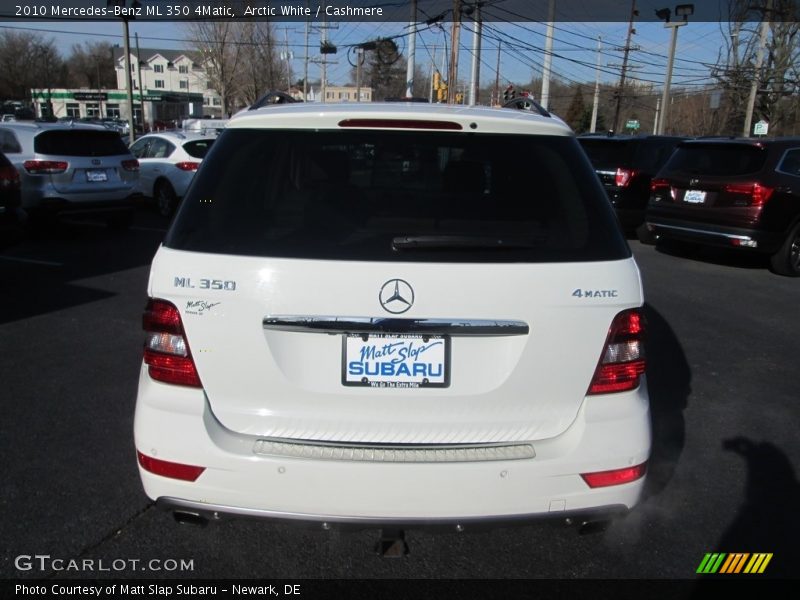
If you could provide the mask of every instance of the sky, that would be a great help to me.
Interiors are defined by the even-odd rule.
[[[556,22],[553,46],[553,73],[567,83],[595,81],[597,37],[602,36],[603,49],[600,57],[601,82],[618,82],[628,23],[576,22]],[[500,64],[500,85],[522,84],[541,74],[545,42],[545,24],[536,22],[508,23],[494,21],[485,23],[481,59],[481,81],[484,86],[495,81],[498,41],[503,39]],[[707,83],[708,65],[715,63],[723,41],[720,22],[690,22],[685,26],[680,26],[672,86],[692,89]],[[47,38],[52,38],[63,55],[68,56],[72,45],[90,41],[104,41],[122,45],[122,23],[112,21],[7,21],[0,21],[0,31],[11,29],[39,32]],[[638,49],[631,52],[629,78],[660,87],[664,82],[671,31],[660,22],[636,22],[632,44]],[[340,48],[338,54],[326,56],[337,63],[328,67],[328,81],[333,84],[346,84],[350,79],[351,67],[347,57],[346,46],[382,37],[403,35],[409,31],[408,22],[339,22],[326,31],[328,39]],[[189,34],[185,24],[170,21],[146,22],[131,21],[131,39],[138,32],[141,48],[186,49]],[[440,27],[425,28],[418,32],[416,62],[429,70],[434,55],[440,69],[445,47],[450,45],[451,24],[446,22]],[[296,79],[302,78],[305,49],[303,22],[278,23],[278,39],[286,39],[293,54],[292,67]],[[461,33],[459,74],[462,79],[469,78],[472,40],[471,25],[465,25]],[[320,31],[313,28],[310,38],[310,56],[318,57]],[[310,64],[309,80],[320,79],[320,65]],[[401,50],[407,51],[408,35],[397,40]]]

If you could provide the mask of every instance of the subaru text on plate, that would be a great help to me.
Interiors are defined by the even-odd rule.
[[[651,441],[643,346],[642,290],[639,272],[600,183],[570,129],[557,118],[504,109],[390,104],[297,105],[249,110],[232,119],[205,159],[152,266],[143,323],[146,334],[135,421],[135,441],[144,491],[163,508],[198,517],[234,515],[376,525],[450,523],[624,511],[636,505],[641,493]]]

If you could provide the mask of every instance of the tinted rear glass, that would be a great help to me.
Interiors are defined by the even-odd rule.
[[[589,138],[583,138],[578,140],[589,158],[593,166],[598,169],[615,169],[619,167],[630,167],[633,159],[633,155],[634,145],[632,140],[593,139]]]
[[[215,139],[203,139],[201,140],[196,140],[184,143],[183,146],[184,150],[191,156],[195,158],[201,159],[205,158]]]
[[[109,131],[73,129],[75,130],[56,130],[43,132],[36,136],[34,143],[34,151],[40,154],[70,156],[109,156],[130,154],[118,133]]]
[[[168,247],[192,251],[262,256],[349,260],[467,262],[525,262],[613,260],[630,256],[599,182],[574,139],[565,137],[353,130],[330,131],[230,129],[221,134],[198,173],[165,242]],[[455,241],[436,247],[408,247],[397,250],[396,239],[426,235]],[[491,240],[503,240],[490,249]]]
[[[713,176],[732,176],[747,175],[759,172],[764,165],[767,155],[766,148],[744,144],[715,144],[693,143],[678,147],[662,171],[666,174],[675,173],[708,175]]]

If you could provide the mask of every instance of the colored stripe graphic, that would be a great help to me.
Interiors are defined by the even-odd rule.
[[[756,573],[760,574],[764,572],[774,553],[758,553],[753,555],[750,561],[744,571],[746,573],[756,574]]]
[[[720,570],[720,573],[724,573],[728,574],[735,573],[739,573],[744,566],[746,559],[750,556],[749,553],[733,553],[728,555],[727,559]]]
[[[704,574],[737,574],[741,573],[750,574],[763,574],[767,566],[773,557],[773,553],[756,553],[752,554],[748,553],[706,553],[695,573]]]
[[[711,574],[716,573],[726,555],[725,553],[707,553],[697,570],[696,573]]]

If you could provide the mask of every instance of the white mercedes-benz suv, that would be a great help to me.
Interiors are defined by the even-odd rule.
[[[643,296],[639,272],[603,189],[571,130],[559,118],[527,111],[411,104],[297,104],[248,110],[231,120],[205,159],[152,265],[143,323],[146,337],[135,418],[135,442],[144,490],[160,507],[201,518],[235,515],[360,524],[431,524],[611,513],[633,507],[641,495],[651,443],[649,407],[645,379]]]

